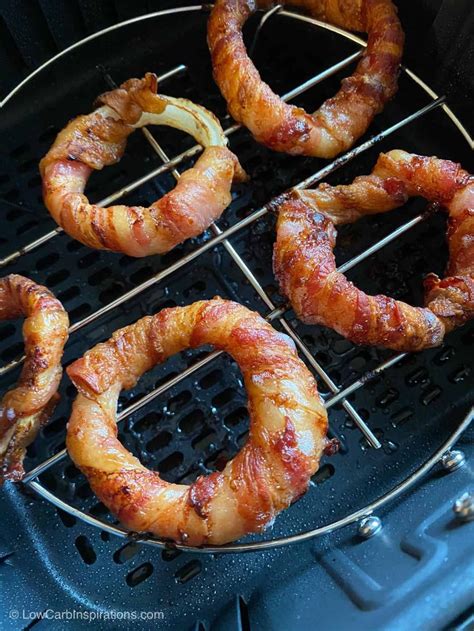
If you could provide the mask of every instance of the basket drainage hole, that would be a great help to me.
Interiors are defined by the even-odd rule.
[[[314,474],[312,478],[312,482],[316,484],[322,484],[328,480],[334,475],[335,471],[335,467],[331,464],[326,463]]]
[[[198,428],[200,428],[205,417],[204,411],[198,409],[188,414],[180,420],[179,425],[180,429],[186,434],[190,434]]]
[[[174,452],[161,461],[158,466],[158,470],[162,477],[166,474],[170,472],[174,469],[179,467],[183,463],[184,457],[182,453],[178,452]],[[163,478],[166,480],[166,477]]]
[[[93,548],[91,543],[87,537],[83,535],[80,535],[75,542],[76,547],[81,557],[86,564],[91,565],[96,562],[97,556]]]
[[[52,266],[60,259],[59,254],[55,252],[51,252],[37,261],[36,266],[37,270],[42,270]]]
[[[118,564],[124,564],[132,558],[138,553],[140,549],[140,545],[135,542],[131,542],[126,544],[119,549],[114,552],[113,557],[114,562]]]
[[[200,388],[207,389],[219,383],[223,378],[223,373],[220,369],[216,369],[211,372],[203,377],[199,382]]]
[[[232,412],[225,417],[224,421],[227,426],[231,426],[233,427],[244,421],[248,419],[248,413],[247,408],[242,406]]]
[[[181,550],[171,548],[167,548],[161,551],[162,559],[167,562],[172,561],[182,554]]]
[[[192,398],[191,392],[187,391],[183,391],[170,399],[168,403],[168,410],[170,413],[174,413],[186,405]]]
[[[87,315],[89,314],[92,309],[90,305],[86,303],[83,303],[77,307],[69,312],[69,314],[70,320],[74,322],[81,319]]]
[[[16,232],[17,236],[19,236],[23,234],[32,228],[36,226],[37,226],[37,221],[32,220],[32,221],[27,222],[18,228]]]
[[[236,391],[234,388],[227,388],[217,395],[212,399],[212,405],[218,408],[223,406],[228,403],[235,397]]]
[[[174,576],[177,582],[184,584],[196,576],[201,572],[202,568],[202,562],[196,559],[189,562],[177,570]]]
[[[75,286],[70,286],[70,287],[63,291],[58,293],[57,296],[58,298],[63,304],[67,302],[80,295],[80,291],[79,287]]]
[[[150,562],[146,562],[138,567],[127,574],[126,579],[127,584],[131,587],[135,587],[141,583],[149,578],[153,572],[153,566]]]
[[[398,400],[399,396],[399,391],[394,388],[390,388],[384,392],[376,401],[376,403],[379,407],[384,408],[388,407],[396,401]]]
[[[459,369],[458,369],[453,372],[449,375],[449,380],[453,383],[459,383],[465,380],[469,377],[471,370],[469,366],[462,365]]]
[[[391,420],[392,424],[395,428],[403,425],[409,420],[413,417],[414,413],[412,409],[405,407],[392,415]]]
[[[191,444],[193,448],[199,451],[204,451],[213,441],[216,437],[216,433],[210,428],[206,426],[200,433],[197,437],[193,439]]]
[[[112,274],[112,269],[109,267],[105,267],[92,274],[89,278],[89,285],[96,286],[110,278]]]
[[[167,446],[171,442],[172,438],[172,434],[167,431],[163,431],[156,436],[148,442],[146,446],[147,450],[154,452],[159,450]]]

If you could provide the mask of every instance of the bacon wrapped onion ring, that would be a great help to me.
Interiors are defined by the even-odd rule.
[[[157,94],[157,77],[149,72],[144,79],[131,79],[117,89],[99,96],[98,102],[103,105],[90,114],[78,116],[59,133],[52,147],[40,163],[44,202],[55,220],[70,236],[93,248],[117,251],[136,257],[165,253],[186,239],[200,234],[217,218],[230,203],[232,182],[246,177],[235,155],[226,147],[227,140],[217,119],[210,111],[187,100]],[[182,175],[176,187],[148,208],[118,205],[105,208],[91,204],[83,193],[91,172],[118,162],[124,153],[127,137],[136,129],[150,124],[168,125],[189,133],[206,149],[194,166]]]
[[[432,157],[423,157],[396,150],[381,155],[371,175],[356,178],[351,185],[332,187],[324,183],[316,189],[294,193],[280,205],[274,254],[274,270],[283,294],[288,297],[298,317],[305,323],[327,325],[357,344],[375,345],[403,351],[415,351],[440,345],[445,334],[474,317],[474,177],[453,162]],[[415,307],[382,295],[369,296],[357,288],[337,271],[333,251],[337,234],[334,225],[352,222],[365,215],[389,211],[404,204],[410,196],[422,196],[445,207],[449,213],[448,230],[449,261],[444,279],[430,273],[425,279],[425,308]]]
[[[290,154],[329,158],[349,148],[366,130],[374,117],[395,94],[404,41],[404,36],[395,7],[390,0],[290,0],[287,4],[305,9],[313,16],[345,29],[368,32],[368,44],[352,76],[343,80],[339,92],[324,103],[312,116],[296,106],[285,104],[261,78],[259,73],[248,56],[242,37],[242,26],[255,9],[272,7],[270,0],[216,0],[208,25],[208,42],[211,55],[215,80],[227,102],[229,111],[233,118],[247,127],[256,140],[272,149]]]
[[[22,462],[28,445],[33,441],[40,428],[46,423],[59,397],[57,391],[62,373],[61,360],[64,346],[67,340],[69,323],[68,316],[62,305],[48,289],[22,276],[12,274],[0,280],[0,319],[12,319],[22,316],[26,317],[23,327],[26,357],[18,383],[15,387],[4,394],[0,404],[0,484],[6,480],[18,481],[23,477],[24,471]]]
[[[183,307],[166,309],[154,316],[148,316],[116,332],[111,339],[89,351],[66,370],[80,392],[74,404],[67,432],[67,448],[72,459],[88,479],[95,494],[130,530],[149,533],[189,545],[220,544],[234,540],[248,533],[260,531],[272,522],[276,515],[304,493],[326,446],[327,416],[318,394],[315,380],[298,356],[291,339],[275,330],[259,315],[236,303],[217,298]],[[161,479],[158,473],[147,469],[123,447],[117,438],[116,413],[117,400],[121,389],[132,387],[143,373],[177,352],[208,343],[229,353],[241,368],[249,397],[250,435],[247,443],[235,458],[227,463],[223,471],[200,477],[191,485],[171,484]]]

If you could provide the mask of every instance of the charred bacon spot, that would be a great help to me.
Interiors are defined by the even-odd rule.
[[[200,476],[191,486],[189,490],[188,503],[195,511],[198,516],[204,519],[208,516],[208,510],[209,504],[216,494],[223,478],[219,472],[215,472],[207,476]]]
[[[294,491],[296,496],[299,496],[306,491],[309,481],[309,477],[311,473],[311,464],[310,459],[299,450],[299,441],[295,426],[288,416],[285,419],[285,429],[281,435],[277,438],[273,445],[273,449],[276,455],[280,458],[290,482],[291,487]]]
[[[323,451],[324,455],[330,457],[334,455],[339,451],[340,447],[340,442],[337,438],[333,438],[331,439],[325,439],[325,445]]]
[[[232,462],[230,485],[237,499],[239,514],[246,524],[247,532],[255,532],[265,527],[274,515],[272,499],[267,476],[268,464],[260,448],[256,447],[252,442],[248,442],[244,448]]]
[[[382,180],[382,185],[385,191],[393,198],[396,203],[404,203],[408,197],[406,191],[406,187],[403,181],[395,177],[387,177]]]

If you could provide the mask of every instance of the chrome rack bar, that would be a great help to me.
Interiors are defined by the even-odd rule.
[[[172,169],[184,161],[197,155],[203,149],[199,144],[194,146],[171,159],[170,161],[134,181],[98,202],[98,206],[107,206],[154,178]],[[350,64],[362,54],[358,52],[351,55],[327,69],[317,74],[302,84],[282,96],[282,100],[287,101],[292,99],[307,91],[323,80]],[[34,250],[63,232],[62,228],[58,227],[0,260],[0,268],[10,264],[21,256]],[[182,71],[185,66],[181,64],[157,79],[161,81]],[[233,134],[242,127],[238,124],[235,124],[223,131],[227,137]]]
[[[275,310],[275,306],[250,269],[227,239],[224,239],[223,245],[233,260],[237,265],[259,296],[271,310]],[[283,327],[304,354],[309,362],[331,390],[333,394],[337,394],[339,390],[336,385],[315,359],[303,342],[282,317],[278,318]],[[344,401],[343,406],[346,411],[354,421],[368,441],[370,445],[376,448],[380,448],[381,444],[362,418],[348,401]],[[149,143],[155,151],[165,162],[170,162],[166,153],[150,131],[146,128],[142,130]],[[215,235],[223,234],[221,230],[213,221],[210,227]],[[176,180],[179,180],[180,175],[178,171],[174,170],[173,174]]]
[[[117,416],[117,422],[120,422],[145,405],[154,399],[179,383],[224,353],[221,351],[213,351],[203,358],[187,368],[179,374],[163,383],[159,387],[148,393],[131,405],[120,412]],[[23,482],[28,483],[33,479],[39,476],[52,466],[67,456],[67,450],[63,449],[38,465],[24,476]],[[277,309],[267,314],[266,319],[270,321],[281,312]]]
[[[420,214],[399,227],[355,257],[338,267],[339,272],[344,273],[357,265],[357,264],[382,248],[386,245],[414,227],[426,218],[426,214]]]
[[[407,353],[398,353],[381,364],[373,370],[366,373],[359,379],[340,391],[340,392],[325,401],[326,408],[330,408],[340,402],[344,398],[348,396],[370,381],[376,378],[384,371],[400,362],[403,358],[407,356]]]
[[[72,333],[80,329],[161,281],[188,263],[234,234],[266,215],[272,208],[275,198],[248,216],[214,237],[192,252],[186,255],[164,270],[125,293],[115,300],[93,313],[72,325],[68,331]],[[291,190],[300,190],[314,184],[347,163],[356,156],[370,148],[392,133],[441,105],[445,101],[443,96],[434,101],[371,138],[364,143],[344,154],[290,189]],[[384,245],[410,228],[423,219],[423,215],[420,215],[381,240]],[[366,251],[360,254],[354,264],[350,261],[342,265],[338,270],[342,272],[346,271],[378,249],[377,243]],[[0,376],[12,370],[24,360],[24,356],[0,368]],[[176,166],[173,159],[165,166]]]
[[[271,321],[278,318],[288,334],[290,334],[312,366],[333,392],[333,396],[325,401],[326,408],[332,407],[387,369],[393,366],[406,356],[406,353],[401,353],[388,360],[347,387],[340,391],[330,378],[315,360],[311,353],[293,330],[281,316],[285,313],[287,307],[274,308],[266,317]],[[222,351],[215,351],[170,380],[150,392],[118,415],[118,421],[122,420],[159,396],[164,392],[207,364],[220,355]],[[24,479],[25,483],[42,473],[51,466],[62,459],[66,454],[66,450],[62,450],[27,473]],[[338,268],[338,271],[350,269],[376,251],[373,247],[356,256]],[[273,304],[249,269],[251,277],[260,289],[259,294],[268,306]],[[401,233],[400,228],[378,242],[381,248]],[[379,440],[375,437],[374,446],[380,445]],[[403,228],[415,220],[404,224]],[[349,402],[345,401],[350,407],[353,407]],[[366,425],[362,418],[362,426]],[[373,434],[367,426],[368,431]]]
[[[412,225],[416,225],[421,220],[417,217],[395,230],[378,242],[360,254],[354,257],[336,269],[340,272],[349,270],[375,252],[383,247],[408,230]],[[297,335],[292,329],[290,334],[318,374],[327,384],[333,392],[333,396],[325,402],[328,407],[334,405],[347,395],[352,393],[358,386],[355,387],[351,386],[340,393],[336,393],[337,388],[325,372],[314,359],[311,353],[300,339],[296,342]],[[281,316],[287,311],[287,307],[282,307],[276,309],[271,301],[251,272],[247,267],[247,276],[253,286],[267,305],[274,310],[268,317],[272,320],[278,317],[283,327],[288,332],[289,326],[286,320],[282,320]],[[405,354],[401,354],[392,360],[390,360],[373,371],[374,378],[378,371],[382,371],[394,364],[402,358]],[[143,404],[147,403],[157,396],[162,393],[161,388],[150,392]],[[369,379],[366,377],[362,377],[360,385]],[[141,408],[140,401],[137,404],[137,409]],[[242,262],[245,267],[247,266]]]
[[[339,388],[317,361],[298,335],[283,317],[278,320],[286,332],[294,341],[309,363],[329,388],[335,397],[340,392]],[[370,445],[377,450],[381,447],[381,443],[350,402],[344,399],[341,406],[353,420]]]
[[[248,55],[250,58],[253,57],[256,45],[262,29],[265,24],[272,16],[280,11],[284,7],[280,4],[277,4],[265,12],[262,17],[257,27],[251,44],[248,50]]]
[[[172,387],[222,354],[222,351],[214,351],[198,362],[170,380],[153,390],[120,413],[117,417],[119,422],[127,417]],[[389,368],[395,365],[405,357],[407,353],[399,353],[381,364],[344,389],[334,393],[334,389],[338,390],[334,383],[333,388],[327,384],[333,391],[334,395],[324,402],[326,408],[332,407]],[[25,476],[24,481],[27,482],[40,474],[45,470],[63,458],[66,452],[63,450],[35,468]],[[278,318],[287,332],[290,327],[281,317],[287,310],[286,306],[273,309],[266,317],[270,321]],[[300,348],[318,374],[323,378],[320,369],[326,375],[302,341]],[[344,265],[346,269],[350,269],[369,255],[365,250],[363,259],[359,254]],[[265,302],[272,304],[268,296]],[[293,336],[298,337],[296,333],[291,329]],[[386,236],[384,245],[388,242]],[[337,271],[342,271],[340,266]]]
[[[14,252],[1,259],[0,260],[0,268],[5,266],[10,263],[11,263],[21,256],[26,254],[34,250],[58,235],[64,232],[62,228],[58,226],[58,227],[52,230]],[[163,82],[172,77],[186,70],[186,65],[180,64],[169,71],[166,72],[158,77],[158,82]],[[98,205],[105,205],[110,204],[112,195],[98,202]]]
[[[187,66],[184,64],[178,64],[176,67],[166,72],[159,76],[158,77],[158,81],[161,82],[165,81],[171,78],[176,75],[187,71]]]
[[[447,449],[451,447],[471,421],[474,415],[472,408],[469,413],[458,428],[432,457],[391,491],[379,497],[371,504],[335,522],[326,524],[303,533],[280,538],[272,541],[253,542],[249,544],[229,544],[222,547],[207,547],[202,549],[192,548],[178,544],[174,547],[199,552],[232,552],[264,549],[282,545],[286,543],[303,541],[319,535],[331,532],[335,529],[346,525],[355,521],[364,515],[369,514],[378,507],[386,503],[407,489],[433,466]],[[41,496],[49,501],[55,506],[82,520],[103,530],[122,537],[127,537],[131,534],[121,527],[99,520],[62,500],[47,489],[35,478],[43,471],[63,457],[60,453],[40,465],[28,474],[24,480]],[[362,377],[345,388],[340,390],[335,385],[336,391],[325,403],[326,407],[330,407],[338,403],[383,371],[399,362],[406,354],[399,353],[380,365],[373,371],[367,373]],[[402,234],[422,220],[424,216],[419,216],[399,228],[361,254],[340,266],[339,271],[347,271],[398,236]],[[160,387],[160,393],[178,383],[187,376],[213,360],[213,359],[222,353],[216,350]],[[229,251],[233,259],[239,266],[243,273],[247,275],[246,270],[250,273],[249,281],[269,307],[267,300],[272,304],[266,293],[242,260],[243,268],[239,265],[240,256],[229,244],[236,256]],[[411,75],[408,70],[404,69],[407,73],[425,89],[433,99],[433,103],[427,109],[431,109],[441,104],[442,108],[446,111],[456,125],[460,127],[459,122],[443,102],[443,98],[439,99],[436,94],[425,86],[415,75]],[[204,249],[199,248],[196,256],[192,256],[191,260],[214,245],[222,242],[225,248],[228,236],[237,232],[232,229],[221,231],[216,225],[214,230],[215,238],[211,239],[212,243]],[[144,396],[118,415],[119,421],[139,409],[158,394],[154,391]],[[164,547],[168,544],[159,539],[142,536],[138,540],[153,546]],[[287,307],[278,307],[267,314],[267,320],[283,317]],[[252,221],[256,220],[272,209],[271,202],[261,209],[255,212],[250,217],[255,217]],[[336,31],[363,46],[366,44],[356,36],[350,35],[335,27],[328,29]],[[344,161],[328,171],[331,172],[357,155],[366,143],[363,144],[354,155],[347,154],[341,157]],[[318,174],[314,174],[303,182],[296,185],[296,189],[303,188],[319,180],[310,181]],[[161,167],[170,170],[182,160],[175,162],[180,156],[176,157]],[[154,175],[149,174],[138,180],[135,187],[151,179]],[[260,26],[257,30],[256,38],[262,25],[275,11],[269,11],[270,15],[265,15]],[[300,20],[309,21],[314,24],[318,24],[317,20],[297,16]],[[229,135],[240,126],[235,125],[225,131]],[[308,360],[315,360],[302,342],[303,347],[309,355]],[[297,335],[284,319],[282,322],[287,324],[291,334]],[[243,228],[252,222],[243,223],[239,221],[239,226]],[[282,10],[281,15],[297,17]],[[119,192],[119,197],[127,192],[127,188],[121,190],[125,192]],[[183,266],[187,261],[187,256],[181,259]],[[406,124],[410,122],[409,118],[399,122]],[[472,147],[472,141],[465,131],[464,136],[469,139]],[[420,114],[421,110],[414,113],[416,119]],[[325,176],[324,169],[318,173],[322,173],[321,178]],[[196,149],[194,155],[201,149],[197,147],[190,150]],[[39,467],[45,467],[40,471],[34,474]],[[361,55],[362,51],[358,51],[355,58]],[[149,141],[153,142],[154,138],[150,135]],[[112,199],[101,203],[111,203]],[[266,211],[257,217],[257,216],[262,210]],[[381,133],[387,135],[387,129]],[[193,11],[200,7],[192,7]],[[326,28],[326,24],[320,23]],[[252,277],[256,284],[251,281]],[[22,254],[21,250],[18,256]],[[257,289],[261,289],[262,293]]]
[[[194,364],[148,393],[132,404],[120,412],[117,416],[117,422],[120,422],[146,405],[159,396],[199,370],[223,354],[223,351],[213,351]],[[23,481],[25,484],[36,478],[57,463],[64,459],[67,455],[67,450],[64,448],[38,465],[24,476]],[[266,319],[271,322],[277,318],[280,319],[284,309],[280,307],[274,309],[266,315]],[[341,400],[341,392],[334,386],[338,393],[327,402],[323,404],[328,408]],[[314,362],[314,359],[307,349],[307,358]],[[370,429],[367,434],[371,434]],[[370,436],[365,436],[368,440]],[[379,440],[375,438],[377,444]],[[345,392],[350,389],[346,388]],[[365,421],[361,422],[365,425]],[[363,385],[361,378],[361,385]]]
[[[291,543],[300,543],[316,537],[331,533],[337,529],[358,521],[362,517],[372,514],[375,510],[393,500],[411,487],[434,467],[446,451],[450,449],[474,420],[474,408],[471,408],[458,427],[433,455],[417,469],[395,487],[366,506],[336,521],[311,529],[299,534],[290,535],[272,540],[258,541],[246,543],[233,543],[217,546],[192,547],[181,544],[173,544],[173,548],[204,554],[245,552],[268,549],[285,545]],[[60,499],[36,480],[30,480],[29,484],[32,489],[53,505],[86,523],[114,535],[124,538],[129,538],[131,533],[123,528],[98,519]],[[143,536],[134,538],[135,541],[159,548],[165,548],[170,545],[168,541]]]
[[[224,240],[224,245],[232,258],[247,278],[263,301],[273,310],[267,318],[278,317],[283,327],[303,352],[308,361],[326,383],[335,395],[340,391],[315,359],[299,337],[282,317],[284,311],[276,308],[251,271],[228,241]],[[220,355],[222,351],[214,351],[188,369],[149,393],[120,413],[117,417],[118,423],[122,420],[154,399],[164,392],[207,364]],[[371,445],[378,449],[381,445],[378,440],[349,402],[344,401],[343,405],[347,413],[351,416]],[[38,466],[26,475],[24,479],[25,484],[64,458],[68,452],[64,449]],[[165,161],[170,160],[165,152],[148,129],[144,129],[143,133],[159,156]],[[223,232],[213,223],[214,232],[218,234]],[[175,179],[179,179],[179,172],[174,172]]]
[[[377,144],[388,136],[433,110],[442,105],[445,101],[445,96],[441,96],[398,122],[370,138],[365,142],[359,145],[342,155],[315,174],[307,178],[294,187],[295,190],[305,189],[310,187],[359,155]]]
[[[242,224],[247,225],[255,221],[257,215],[258,215],[257,219],[263,216],[267,213],[267,207],[264,206],[250,216],[245,218],[213,239],[209,241],[193,252],[176,262],[176,263],[154,277],[146,281],[129,292],[111,303],[97,312],[96,312],[95,317],[99,317],[99,315],[112,309],[124,302],[123,298],[126,296],[126,300],[136,295],[145,289],[143,286],[150,287],[156,282],[158,282],[157,277],[160,280],[170,274],[190,260],[192,260],[208,249],[214,244],[223,241],[229,234],[233,234],[239,230]],[[24,481],[27,482],[42,473],[51,466],[63,458],[66,454],[66,450],[62,450],[35,468],[25,476]],[[329,407],[333,406],[343,398],[348,395],[359,387],[360,387],[365,383],[364,378],[362,378],[347,388],[336,393],[327,401],[326,405]],[[166,389],[167,384],[164,384],[146,395],[146,398],[141,405],[140,402],[141,400],[136,402],[133,409],[135,411],[156,397],[163,393]],[[175,385],[182,379],[183,379],[199,368],[206,364],[197,364],[195,368],[191,367],[176,377],[174,379],[169,387]],[[359,255],[339,268],[340,272],[344,267],[344,270],[348,270],[365,258],[368,254],[363,253]],[[76,324],[81,326],[74,325],[70,328],[76,330],[92,321],[90,316]],[[127,416],[128,414],[127,410],[124,410],[118,418],[121,420]],[[442,100],[438,99],[434,101],[428,111],[433,110],[433,103],[441,104]],[[308,360],[308,357],[306,351],[313,360],[311,353],[306,348],[303,344],[306,352],[302,350]],[[409,122],[414,121],[413,114],[405,119]],[[338,160],[335,160],[332,164],[334,168],[338,168]],[[388,242],[389,235],[383,239],[384,245]],[[421,112],[425,112],[427,108],[426,107],[417,111]],[[327,167],[325,167],[320,171],[324,171],[327,176]],[[212,360],[205,357],[205,363]],[[392,127],[400,128],[398,123]],[[394,231],[398,236],[400,229]],[[375,251],[372,246],[371,250],[371,254]],[[353,150],[348,153],[353,154],[355,150]],[[359,146],[362,147],[368,143],[365,143]],[[346,164],[347,160],[341,163]],[[401,355],[397,361],[398,361],[402,358]],[[351,262],[356,259],[356,262]],[[358,153],[361,153],[360,149]],[[368,250],[364,251],[368,253]],[[187,259],[184,263],[184,259]],[[379,370],[381,372],[380,367]]]

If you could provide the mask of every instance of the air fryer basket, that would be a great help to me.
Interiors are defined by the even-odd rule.
[[[51,288],[70,313],[72,332],[65,354],[66,364],[120,327],[160,309],[218,295],[239,301],[269,318],[275,327],[294,337],[301,355],[315,375],[329,410],[331,432],[342,444],[338,455],[325,459],[307,494],[278,518],[272,530],[222,549],[231,552],[265,548],[326,533],[370,513],[426,474],[470,423],[473,328],[468,326],[449,335],[443,347],[409,356],[353,345],[328,329],[300,324],[279,295],[270,267],[275,225],[270,199],[293,186],[348,182],[358,175],[369,173],[380,151],[396,148],[457,160],[472,173],[472,139],[442,100],[409,70],[402,71],[399,93],[351,151],[332,162],[276,154],[255,143],[249,134],[226,117],[225,105],[213,82],[205,36],[207,9],[195,6],[145,16],[106,30],[70,49],[39,70],[5,100],[0,123],[3,138],[0,198],[6,217],[0,241],[4,271],[26,274]],[[229,130],[230,145],[251,177],[250,183],[235,188],[232,205],[212,229],[161,257],[138,259],[90,249],[58,232],[42,203],[37,165],[57,133],[72,116],[89,111],[96,95],[130,77],[143,75],[147,70],[159,74],[161,92],[192,99],[214,111]],[[110,534],[127,535],[91,492],[87,483],[67,457],[53,456],[63,449],[65,425],[75,390],[65,377],[61,387],[62,401],[52,420],[29,451],[25,469],[32,471],[24,488],[5,488],[4,504],[14,523],[29,522],[28,533],[18,529],[19,541],[32,541],[52,577],[77,605],[128,609],[131,596],[137,609],[161,602],[168,613],[163,624],[179,628],[201,618],[209,620],[224,608],[230,594],[242,594],[266,578],[267,565],[284,577],[303,569],[295,547],[290,565],[284,548],[245,558],[214,556],[216,548],[183,553],[175,546],[147,539],[161,551],[140,544],[137,536],[123,542]],[[186,482],[225,464],[245,442],[248,428],[245,393],[238,368],[228,357],[206,348],[182,353],[144,376],[133,390],[122,393],[120,438],[147,466],[160,471],[166,480]],[[336,253],[338,262],[354,281],[371,293],[385,293],[419,305],[422,300],[422,276],[430,271],[442,273],[446,259],[445,216],[427,211],[423,200],[412,200],[402,209],[340,228]],[[254,57],[265,81],[309,110],[336,91],[340,79],[349,73],[361,51],[360,39],[284,9],[271,15],[257,38]],[[93,176],[88,191],[92,199],[109,203],[118,197],[126,203],[147,205],[174,185],[173,165],[180,171],[188,168],[197,152],[190,138],[168,129],[158,128],[132,135],[121,163]],[[0,327],[1,387],[3,392],[18,377],[18,356],[22,354],[21,323],[6,323]],[[4,555],[15,567],[18,546],[8,535]],[[249,626],[242,599],[237,599],[236,612],[242,627]],[[262,15],[257,15],[248,26],[249,42]],[[54,508],[39,501],[37,493],[50,500]]]

